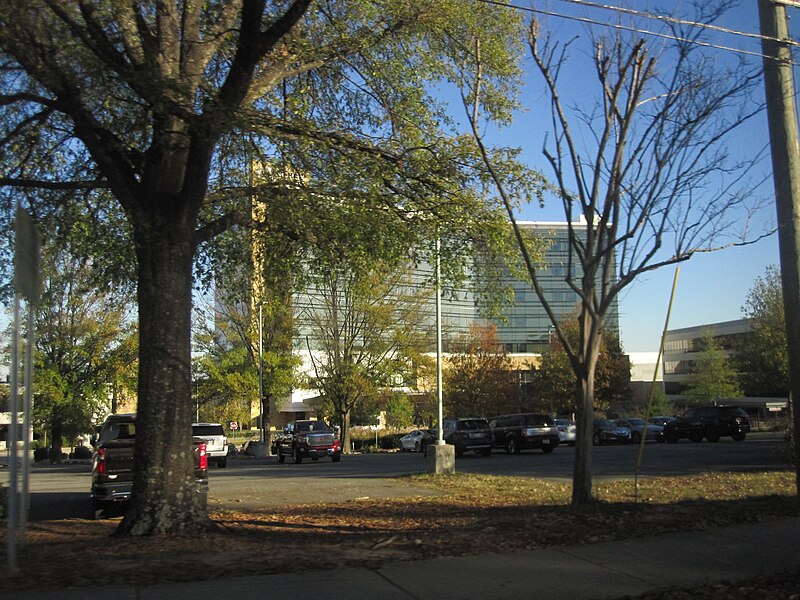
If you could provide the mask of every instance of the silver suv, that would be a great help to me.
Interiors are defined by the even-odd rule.
[[[216,462],[218,468],[225,468],[227,463],[228,444],[222,424],[217,423],[192,423],[192,433],[193,437],[201,439],[206,443],[207,453],[210,462]]]

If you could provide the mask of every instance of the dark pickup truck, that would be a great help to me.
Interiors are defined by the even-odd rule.
[[[342,445],[334,429],[327,425],[324,421],[316,420],[300,420],[288,424],[284,429],[284,433],[276,440],[276,451],[279,463],[284,463],[287,455],[291,457],[296,464],[300,464],[304,458],[310,458],[315,461],[324,456],[330,457],[333,462],[339,462],[342,454]]]
[[[93,440],[94,451],[92,463],[92,473],[91,496],[95,518],[101,518],[111,506],[130,500],[132,491],[133,479],[134,452],[136,429],[136,414],[116,414],[108,417],[100,429],[99,436]],[[206,502],[208,487],[208,459],[205,441],[194,438],[195,478],[197,493],[201,494],[203,506]]]

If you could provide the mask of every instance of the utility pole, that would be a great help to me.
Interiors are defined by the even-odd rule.
[[[782,0],[758,0],[766,99],[776,202],[782,283],[790,373],[790,406],[793,423],[795,445],[796,486],[800,495],[800,446],[798,438],[800,431],[800,412],[794,401],[800,398],[800,149],[792,69],[793,63],[789,41],[786,5],[800,7],[799,3]]]

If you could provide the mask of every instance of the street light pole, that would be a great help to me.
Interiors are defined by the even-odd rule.
[[[441,263],[440,256],[441,242],[439,236],[437,235],[435,248],[436,252],[435,273],[436,309],[436,344],[437,366],[437,409],[438,419],[437,438],[436,445],[445,445],[443,435],[443,392],[442,359],[442,329],[441,320],[442,316],[441,299]]]
[[[263,388],[263,322],[262,315],[263,303],[259,301],[258,310],[258,323],[259,345],[259,410],[260,408],[259,424],[260,436],[259,440],[262,445],[265,441],[264,414],[263,397],[264,399]]]

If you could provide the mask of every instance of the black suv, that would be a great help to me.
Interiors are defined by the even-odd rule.
[[[748,415],[742,408],[734,406],[707,406],[688,409],[684,414],[673,421],[667,423],[664,427],[664,435],[667,442],[674,443],[683,438],[687,438],[695,442],[700,442],[704,437],[710,442],[717,442],[721,436],[729,436],[738,441],[744,440],[750,429],[750,425]]]
[[[546,414],[532,413],[520,413],[493,417],[490,421],[493,433],[493,446],[504,448],[508,454],[517,454],[524,449],[540,449],[546,453],[550,453],[559,444],[560,438],[558,428],[553,418]]]

